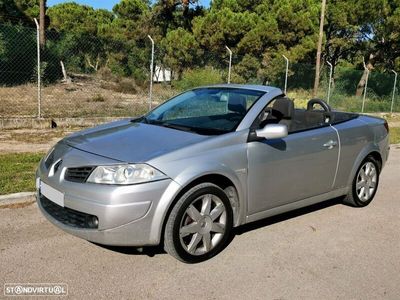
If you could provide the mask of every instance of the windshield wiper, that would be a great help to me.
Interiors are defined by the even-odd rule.
[[[133,123],[141,122],[148,123],[148,119],[144,116],[142,116],[140,117],[131,119],[130,122]]]
[[[182,131],[186,131],[190,132],[194,130],[191,127],[180,125],[168,123],[164,123],[160,122],[162,123],[155,123],[155,125],[159,125],[165,127],[173,129],[181,130]]]
[[[156,120],[152,119],[147,119],[146,117],[142,117],[139,119],[137,119],[137,121],[152,125],[160,126],[173,129],[180,130],[180,131],[193,132],[202,135],[217,135],[224,134],[230,132],[230,130],[218,129],[211,128],[193,127],[177,124],[169,123],[165,121]],[[132,122],[134,121],[136,120],[132,120]]]
[[[168,123],[164,121],[149,119],[145,118],[147,117],[141,117],[139,121],[147,124],[165,127],[168,128],[175,129],[183,131],[192,131],[192,128],[187,126],[169,123]],[[134,121],[133,119],[132,121]]]
[[[202,135],[218,135],[225,134],[231,132],[230,130],[214,128],[196,127],[190,127],[190,131]]]

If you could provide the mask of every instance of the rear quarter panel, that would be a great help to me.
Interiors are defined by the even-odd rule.
[[[376,151],[381,155],[383,164],[387,160],[388,152],[388,135],[384,126],[384,119],[373,118],[366,116],[359,116],[358,118],[335,125],[334,126],[339,132],[341,148],[340,151],[340,160],[335,184],[335,188],[349,187],[351,184],[357,170],[361,163],[369,153]]]

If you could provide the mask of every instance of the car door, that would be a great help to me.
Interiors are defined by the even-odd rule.
[[[291,133],[286,138],[278,139],[253,141],[248,143],[248,215],[256,213],[307,198],[331,191],[336,171],[339,149],[338,140],[336,132],[330,125],[322,127]]]

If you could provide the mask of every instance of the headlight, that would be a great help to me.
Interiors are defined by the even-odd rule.
[[[167,178],[167,176],[154,168],[148,165],[144,164],[133,164],[129,165],[124,165],[102,166],[98,166],[91,174],[87,180],[87,182],[93,183],[108,184],[124,185],[140,183],[154,181],[163,179]]]

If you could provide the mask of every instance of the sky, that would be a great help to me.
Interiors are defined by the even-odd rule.
[[[111,10],[114,5],[120,1],[121,0],[74,0],[73,2],[76,2],[80,4],[83,4],[91,6],[95,8],[102,8],[106,9]],[[48,0],[47,3],[48,6],[52,6],[60,3],[67,2],[72,2],[71,0]],[[200,0],[199,3],[204,6],[208,6],[210,1],[211,0]]]

